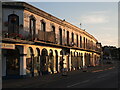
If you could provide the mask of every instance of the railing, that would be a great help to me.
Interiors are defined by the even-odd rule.
[[[33,42],[36,38],[39,42],[40,41],[48,42],[49,44],[49,42],[57,44],[59,44],[59,35],[54,34],[56,33],[52,31],[50,32],[38,31],[38,34],[35,34],[33,38],[30,33],[29,35],[28,33],[28,35],[24,37],[20,34],[14,33],[3,32],[2,34],[2,38],[9,38],[21,40],[21,39],[24,40],[30,41],[33,40]],[[82,49],[90,50],[100,52],[102,51],[100,47],[98,48],[97,46],[90,44],[86,45],[88,46],[84,48],[84,43],[82,43]],[[76,48],[77,47],[75,43],[74,42],[70,42],[69,40],[69,44],[65,43],[61,44],[65,46],[75,47]],[[80,48],[81,48],[79,44],[78,46]],[[57,36],[57,38],[55,37]]]
[[[2,32],[2,38],[6,38],[19,39],[24,39],[22,35],[23,34],[14,33]]]
[[[55,43],[56,42],[55,33],[53,32],[47,32],[39,31],[38,34],[33,35],[29,34],[25,36],[21,35],[23,34],[14,33],[2,32],[2,38],[9,38],[21,40],[22,38],[22,40],[33,41],[36,39],[42,41],[50,42]]]
[[[50,32],[39,31],[41,30],[38,31],[37,39],[41,41],[43,41],[55,43],[56,41],[56,37],[55,32],[52,31]]]

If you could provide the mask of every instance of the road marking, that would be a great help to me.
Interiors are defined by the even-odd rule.
[[[68,88],[71,87],[75,86],[79,84],[82,84],[90,81],[91,80],[87,80],[80,82],[67,86]]]

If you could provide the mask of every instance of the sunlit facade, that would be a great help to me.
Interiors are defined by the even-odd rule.
[[[75,26],[64,20],[62,20],[56,17],[37,8],[27,3],[23,2],[5,2],[3,3],[2,4],[2,12],[3,16],[2,25],[3,29],[2,30],[2,76],[4,77],[8,77],[10,76],[15,77],[19,76],[21,77],[23,76],[28,77],[37,76],[41,75],[48,74],[60,73],[62,68],[67,68],[68,72],[69,71],[80,69],[85,66],[94,66],[99,65],[99,63],[101,52],[101,43],[97,43],[99,42],[91,35],[84,30],[81,29]]]

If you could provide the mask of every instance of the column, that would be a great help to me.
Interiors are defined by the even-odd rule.
[[[69,57],[69,67],[71,72],[71,60],[72,62],[71,58],[72,59],[70,54]]]
[[[26,54],[21,54],[20,59],[20,74],[21,76],[25,76],[26,74]]]
[[[58,70],[60,73],[60,56],[58,56]]]
[[[56,54],[54,57],[54,66],[53,67],[54,73],[57,73],[56,68]]]
[[[22,46],[19,50],[20,50],[20,74],[21,76],[25,76],[26,74],[26,59],[27,51],[26,47]]]
[[[92,56],[93,66],[95,66],[95,61],[94,54],[92,54]]]
[[[83,53],[83,68],[85,65],[85,55],[84,57],[85,53]]]

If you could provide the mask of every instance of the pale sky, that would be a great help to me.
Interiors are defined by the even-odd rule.
[[[98,41],[102,43],[103,47],[104,45],[113,46],[118,46],[118,3],[116,2],[29,2],[29,3],[38,8],[45,11],[46,12],[51,14],[56,17],[61,19],[65,19],[68,23],[69,22],[78,27],[80,27],[80,25],[78,24],[82,23],[82,24],[81,28],[86,30],[86,31],[94,36]]]

